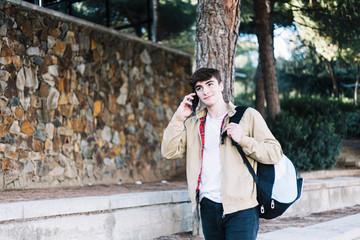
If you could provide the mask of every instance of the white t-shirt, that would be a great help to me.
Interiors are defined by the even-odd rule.
[[[220,152],[220,135],[222,122],[226,114],[225,114],[217,118],[211,118],[209,114],[207,114],[205,125],[205,142],[203,156],[202,170],[200,186],[200,200],[205,197],[215,202],[220,203],[222,202],[221,189],[221,175]]]

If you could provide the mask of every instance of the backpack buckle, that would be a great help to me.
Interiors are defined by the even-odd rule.
[[[260,213],[263,214],[265,213],[265,210],[263,204],[260,208]]]

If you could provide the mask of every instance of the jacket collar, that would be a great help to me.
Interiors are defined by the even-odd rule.
[[[206,105],[205,107],[202,103],[200,109],[200,111],[199,109],[196,113],[196,118],[199,119],[205,117],[207,114],[207,110]],[[235,111],[236,106],[231,102],[230,101],[227,105],[228,109],[228,116],[231,117],[235,114],[236,110]]]

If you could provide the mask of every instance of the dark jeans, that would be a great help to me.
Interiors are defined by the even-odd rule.
[[[200,203],[200,210],[203,232],[206,240],[255,240],[256,238],[259,227],[259,214],[257,208],[248,209],[225,215],[223,218],[223,208],[221,203],[217,203],[210,200],[206,198],[203,198]]]

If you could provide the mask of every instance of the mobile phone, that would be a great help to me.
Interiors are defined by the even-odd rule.
[[[192,98],[194,98],[192,101],[192,106],[191,107],[193,111],[195,111],[198,105],[199,101],[199,97],[196,95]],[[194,93],[196,93],[195,90]]]

